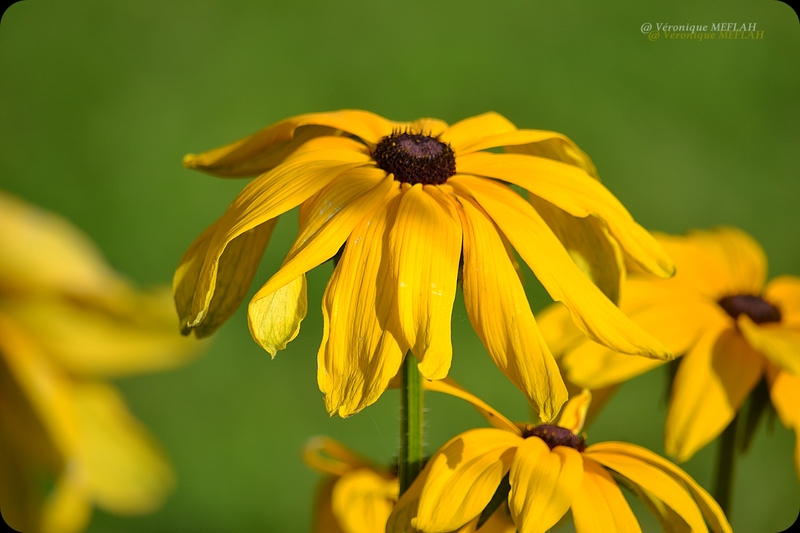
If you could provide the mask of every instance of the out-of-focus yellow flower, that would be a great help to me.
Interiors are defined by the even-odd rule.
[[[72,533],[82,530],[89,521],[93,504],[113,513],[132,514],[151,511],[158,507],[174,484],[172,471],[157,443],[127,409],[120,394],[103,378],[165,368],[182,363],[195,354],[198,346],[174,333],[174,318],[168,290],[147,294],[136,292],[106,265],[96,248],[67,221],[0,192],[0,509],[8,525],[27,533]]]
[[[323,299],[324,335],[318,358],[318,382],[329,412],[347,416],[376,401],[410,349],[419,361],[419,370],[428,380],[446,377],[451,361],[451,314],[462,257],[464,298],[471,322],[496,364],[527,397],[545,421],[554,418],[568,394],[552,357],[537,328],[517,272],[512,247],[521,255],[553,298],[569,307],[577,325],[593,338],[623,352],[669,358],[663,346],[629,321],[614,304],[624,270],[623,253],[650,273],[669,277],[674,266],[658,245],[597,178],[591,160],[563,135],[548,131],[520,130],[497,113],[489,113],[448,125],[436,118],[397,123],[361,110],[298,115],[229,145],[184,159],[185,166],[221,176],[261,176],[247,184],[225,213],[189,247],[174,276],[174,292],[184,331],[209,336],[235,311],[246,293],[279,216],[299,205],[300,231],[280,270],[255,295],[249,306],[249,326],[254,339],[273,356],[297,335],[307,309],[305,273],[336,255],[338,261]],[[528,203],[507,185],[517,185],[531,193]],[[501,147],[510,153],[492,153],[485,150]]]
[[[720,434],[732,420],[746,398],[762,378],[766,379],[772,403],[784,425],[800,433],[800,277],[781,276],[766,284],[767,262],[763,250],[750,236],[738,229],[722,227],[717,229],[691,232],[686,236],[659,235],[658,239],[677,264],[678,274],[670,280],[661,280],[645,274],[632,274],[624,286],[621,307],[636,323],[662,341],[675,355],[684,355],[674,379],[665,429],[665,446],[668,454],[683,462]],[[657,361],[620,354],[588,340],[569,323],[568,310],[554,306],[541,314],[542,331],[564,369],[567,380],[581,387],[596,389],[613,386],[660,365]],[[800,441],[798,437],[795,448],[795,461],[800,478]]]
[[[607,442],[586,446],[581,432],[591,397],[587,390],[574,397],[563,408],[558,425],[514,424],[480,400],[462,390],[460,397],[474,403],[494,427],[470,430],[449,441],[431,459],[409,489],[400,499],[388,521],[387,533],[406,533],[415,529],[427,533],[443,533],[455,530],[481,515],[490,503],[506,497],[512,520],[520,533],[544,533],[560,521],[570,509],[577,533],[617,532],[642,532],[638,522],[620,490],[620,484],[634,492],[662,524],[663,531],[731,532],[730,525],[714,499],[686,473],[668,461],[642,447],[620,442]]]

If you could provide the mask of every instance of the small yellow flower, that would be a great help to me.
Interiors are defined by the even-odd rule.
[[[657,238],[676,262],[678,273],[672,280],[660,280],[644,274],[631,275],[624,287],[621,307],[636,323],[662,341],[674,354],[683,356],[673,384],[665,430],[666,452],[680,461],[686,461],[697,451],[719,435],[732,420],[746,398],[762,378],[766,379],[772,403],[783,423],[800,433],[800,277],[781,276],[766,284],[767,262],[762,248],[748,235],[740,230],[724,227],[711,230],[695,231],[683,237],[662,235]],[[564,355],[560,361],[568,380],[578,386],[594,389],[611,387],[662,364],[657,361],[623,355],[587,340],[569,323],[567,310],[555,306],[539,315],[543,333],[556,356]],[[795,449],[795,460],[800,478],[800,441],[798,437]]]
[[[96,248],[68,222],[0,192],[0,393],[0,506],[4,519],[15,529],[29,533],[75,533],[87,526],[93,504],[111,513],[134,514],[152,511],[159,506],[174,484],[172,471],[161,450],[147,431],[128,411],[120,394],[103,378],[165,368],[180,364],[197,353],[197,345],[175,334],[169,291],[150,294],[137,293],[106,265]]]
[[[558,369],[536,326],[513,260],[512,245],[555,299],[568,305],[578,326],[590,336],[623,352],[665,358],[670,356],[658,342],[630,322],[608,298],[617,299],[623,253],[649,272],[669,277],[674,267],[655,241],[597,179],[591,161],[567,137],[550,131],[520,130],[495,112],[470,118],[449,126],[436,118],[397,123],[361,110],[302,115],[284,120],[236,143],[183,159],[185,166],[221,176],[260,176],[246,185],[224,214],[193,243],[181,261],[174,278],[175,299],[184,332],[194,331],[200,337],[212,334],[236,309],[246,293],[279,215],[299,205],[300,232],[279,271],[256,293],[249,306],[249,326],[254,339],[273,356],[296,336],[307,309],[305,273],[336,255],[338,261],[323,298],[324,334],[318,357],[318,382],[329,412],[347,416],[378,400],[409,349],[419,361],[419,370],[429,380],[446,377],[452,357],[450,323],[460,266],[463,259],[463,291],[469,318],[495,363],[528,398],[544,420],[554,418],[567,396]],[[513,184],[531,192],[528,203],[507,185]],[[503,146],[508,154],[486,152]]]
[[[571,510],[576,533],[613,532],[642,532],[638,522],[619,488],[620,484],[633,491],[658,518],[664,531],[731,532],[730,525],[714,499],[684,471],[654,453],[634,445],[618,442],[608,442],[586,446],[581,432],[591,396],[587,390],[567,402],[557,425],[516,425],[475,397],[462,391],[459,396],[474,403],[494,427],[470,430],[449,441],[430,460],[418,478],[401,498],[389,519],[387,533],[406,533],[415,529],[427,533],[443,533],[455,530],[481,514],[493,498],[507,494],[507,502],[513,522],[520,533],[543,533],[553,527]]]

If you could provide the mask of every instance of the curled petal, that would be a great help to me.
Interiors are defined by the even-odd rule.
[[[370,468],[374,467],[371,461],[357,454],[334,439],[324,436],[316,436],[309,439],[303,449],[303,459],[308,466],[321,473],[337,476],[341,476],[348,472],[361,468]]]
[[[585,389],[571,398],[564,407],[559,417],[558,426],[568,429],[574,434],[580,433],[583,429],[584,424],[592,399],[592,393]]]

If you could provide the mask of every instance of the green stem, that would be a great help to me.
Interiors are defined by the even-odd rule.
[[[714,488],[713,493],[723,512],[729,516],[736,462],[736,442],[739,417],[738,413],[723,432],[719,440]]]
[[[423,465],[423,403],[424,393],[421,376],[418,371],[416,358],[409,352],[405,357],[402,367],[401,411],[400,446],[398,472],[400,487],[400,494],[404,493],[410,486],[421,470]]]

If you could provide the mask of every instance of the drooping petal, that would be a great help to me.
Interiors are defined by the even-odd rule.
[[[303,451],[303,459],[306,465],[321,473],[337,476],[341,476],[348,472],[361,468],[374,468],[372,461],[352,451],[334,439],[324,436],[314,436],[305,444]]]
[[[672,509],[689,527],[691,532],[704,533],[708,531],[700,509],[683,484],[675,480],[673,476],[647,461],[627,452],[634,446],[622,443],[608,442],[588,447],[584,453],[584,456],[616,472],[631,483],[648,492]]]
[[[509,508],[514,522],[518,527],[520,533],[543,533],[550,529],[568,510],[581,487],[583,474],[583,461],[580,453],[572,448],[558,446],[551,450],[540,438],[532,437],[524,440],[517,450],[510,472]]]
[[[529,201],[546,222],[576,264],[605,295],[615,304],[619,304],[620,296],[620,287],[625,277],[625,262],[623,253],[615,239],[610,235],[604,222],[595,216],[577,217],[534,195],[529,195]]]
[[[324,327],[322,344],[318,356],[318,384],[325,397],[326,407],[330,413],[348,416],[377,400],[399,368],[405,353],[410,348],[404,341],[400,332],[396,301],[396,288],[392,282],[387,246],[389,221],[395,219],[400,197],[399,187],[390,192],[386,204],[367,216],[356,226],[346,244],[341,258],[327,286],[323,300]]]
[[[239,236],[271,220],[301,203],[346,171],[362,166],[369,161],[369,157],[351,150],[337,149],[333,150],[318,150],[292,159],[249,183],[239,194],[216,224],[216,230],[210,238],[198,277],[190,313],[185,321],[185,327],[192,328],[201,323],[208,314],[209,306],[216,289],[220,259],[227,246]],[[355,143],[347,138],[340,140]]]
[[[682,360],[673,383],[665,430],[665,449],[668,455],[675,457],[680,462],[688,460],[694,453],[721,433],[733,418],[744,400],[762,377],[765,362],[763,356],[756,352],[738,332],[732,328],[724,329],[718,326],[707,330]]]
[[[339,130],[352,134],[373,145],[382,137],[391,133],[394,127],[394,123],[370,112],[354,110],[344,110],[335,112],[306,114],[285,119],[250,136],[230,144],[197,155],[191,154],[185,156],[183,163],[185,167],[194,169],[220,176],[254,176],[270,170],[278,165],[309,141],[323,135],[333,135]]]
[[[785,326],[781,324],[766,323],[759,325],[755,324],[746,314],[740,314],[737,320],[738,327],[751,346],[763,354],[775,364],[781,368],[796,376],[800,376],[800,326]]]
[[[174,485],[173,473],[162,451],[146,429],[128,411],[119,393],[108,385],[88,382],[75,385],[73,392],[77,408],[83,440],[81,450],[80,460],[87,473],[89,486],[97,505],[110,512],[124,514],[135,514],[154,511],[161,504]]]
[[[440,140],[450,144],[457,156],[479,149],[482,141],[500,135],[516,132],[516,126],[501,115],[495,112],[489,112],[480,115],[464,119],[452,125],[440,135]]]
[[[510,469],[516,448],[524,441],[519,436],[506,431],[490,428],[469,430],[444,445],[430,460],[425,469],[429,471],[420,496],[417,518],[411,522],[417,529],[428,532],[448,532],[457,529],[479,515],[490,501],[502,479]]]
[[[782,316],[780,323],[793,326],[800,326],[800,277],[787,275],[785,276],[780,276],[770,281],[765,288],[764,293],[764,299],[779,308]]]
[[[662,277],[671,277],[675,270],[672,262],[654,238],[634,220],[622,204],[598,181],[590,176],[581,168],[565,163],[541,157],[515,154],[497,154],[478,152],[461,157],[458,162],[458,172],[498,179],[520,186],[537,196],[576,217],[597,216],[606,223],[610,232],[629,256],[645,270]]]
[[[472,404],[493,427],[513,433],[521,436],[521,431],[517,426],[498,411],[474,395],[465,390],[452,379],[448,377],[441,380],[423,380],[423,385],[426,390],[444,393],[464,400]]]
[[[299,334],[300,326],[307,313],[307,281],[304,273],[282,287],[266,295],[256,295],[249,305],[248,310],[248,325],[252,338],[273,357]]]
[[[538,330],[523,288],[510,262],[497,230],[485,213],[468,198],[461,198],[459,211],[462,218],[464,267],[463,272],[463,285],[465,305],[473,326],[495,363],[526,396],[539,412],[542,419],[548,421],[553,419],[567,398],[566,389],[561,378],[558,368]]]
[[[451,329],[451,318],[456,289],[461,245],[461,230],[455,209],[446,197],[437,202],[435,189],[417,184],[406,191],[402,196],[394,223],[389,234],[390,258],[397,294],[397,302],[401,328],[407,343],[416,357],[420,360],[419,369],[423,376],[429,379],[440,379],[446,376],[452,359]]]
[[[727,533],[731,532],[731,527],[719,505],[708,492],[683,470],[674,464],[649,450],[635,445],[623,443],[600,443],[591,447],[593,452],[606,452],[612,454],[623,454],[637,459],[661,470],[670,476],[676,481],[686,486],[694,499],[709,526],[714,533]]]
[[[588,410],[592,401],[592,393],[585,389],[570,399],[564,407],[559,417],[558,426],[568,429],[574,434],[578,434],[582,431]]]
[[[585,456],[582,461],[584,470],[581,487],[572,503],[571,507],[576,533],[604,533],[613,531],[619,533],[641,533],[641,528],[636,518],[615,481],[607,471],[597,463]]]
[[[397,479],[390,480],[385,478],[369,468],[362,468],[343,475],[333,487],[332,496],[332,512],[347,533],[383,533],[386,528],[387,519],[391,513],[398,495],[399,488]]]
[[[756,295],[760,293],[766,277],[767,262],[763,250],[757,242],[741,230],[730,227],[720,227],[710,230],[697,230],[688,232],[686,236],[673,236],[658,234],[657,239],[679,268],[681,283],[689,284],[699,291],[715,300],[725,296],[740,294]]]
[[[618,309],[589,279],[575,264],[567,252],[543,220],[530,205],[507,187],[489,180],[468,176],[456,175],[448,181],[462,193],[474,197],[509,240],[533,271],[554,300],[561,301],[569,308],[576,323],[590,338],[624,353],[638,354],[661,359],[670,357],[669,352],[657,340],[637,326]]]
[[[767,378],[769,385],[769,396],[784,426],[795,431],[794,452],[794,467],[800,480],[800,377],[792,375],[779,369],[774,365],[767,365]]]

